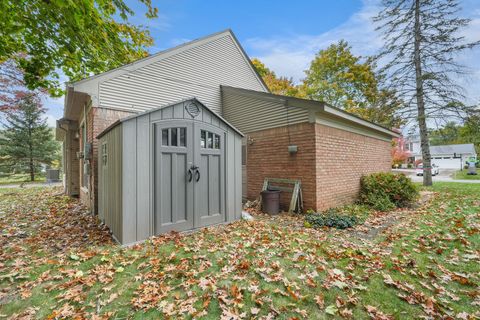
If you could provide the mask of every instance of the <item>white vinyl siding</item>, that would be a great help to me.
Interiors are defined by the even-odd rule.
[[[239,48],[230,33],[226,33],[222,36],[192,47],[141,67],[134,71],[117,76],[100,84],[99,103],[101,107],[130,111],[139,112],[171,103],[183,99],[195,97],[218,114],[222,115],[220,85],[225,85],[260,91],[265,91],[263,85]]]

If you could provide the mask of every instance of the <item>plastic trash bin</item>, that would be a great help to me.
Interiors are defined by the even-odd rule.
[[[262,198],[262,211],[267,213],[270,214],[277,214],[279,213],[280,201],[280,195],[281,191],[279,190],[275,190],[271,189],[273,190],[266,190],[261,192]]]

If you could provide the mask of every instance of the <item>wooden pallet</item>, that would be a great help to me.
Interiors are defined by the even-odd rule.
[[[265,178],[264,183],[262,189],[264,191],[271,187],[281,191],[290,192],[292,193],[292,195],[289,207],[289,213],[295,212],[299,213],[303,211],[303,200],[301,186],[301,181],[294,179],[270,178]],[[262,199],[260,194],[260,204]],[[286,184],[291,186],[282,186]]]

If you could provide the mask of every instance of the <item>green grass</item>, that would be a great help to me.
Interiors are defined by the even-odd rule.
[[[459,170],[454,173],[453,175],[453,179],[460,180],[480,180],[480,169],[477,169],[477,175],[468,175],[468,169],[462,169],[464,170]]]
[[[30,181],[30,176],[29,174],[25,174],[21,173],[23,174],[12,174],[3,176],[0,176],[0,185],[11,184],[19,184],[24,182],[31,183],[39,183],[47,181],[44,174],[36,174],[35,177],[35,181],[33,182]]]
[[[431,187],[422,189],[437,193],[429,204],[406,214],[400,210],[389,215],[403,214],[403,218],[372,241],[367,241],[354,236],[350,230],[319,230],[296,228],[275,220],[240,221],[224,226],[205,229],[189,235],[171,234],[151,239],[140,245],[124,248],[110,242],[107,231],[97,228],[94,217],[83,215],[76,201],[62,196],[53,196],[57,189],[0,189],[0,315],[5,317],[25,315],[31,311],[36,318],[91,317],[97,313],[111,319],[182,318],[219,319],[222,314],[238,314],[245,318],[270,316],[277,319],[325,319],[346,317],[359,318],[380,317],[379,312],[397,319],[439,318],[462,313],[478,316],[480,278],[478,273],[480,238],[480,184],[436,183]],[[391,277],[393,284],[385,283],[386,276]],[[433,312],[425,308],[431,304]]]

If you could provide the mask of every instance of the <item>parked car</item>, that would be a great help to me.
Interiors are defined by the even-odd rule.
[[[416,169],[416,175],[419,176],[423,176],[423,165],[421,164],[419,164]],[[435,176],[439,174],[439,168],[436,164],[432,164],[432,176]]]

